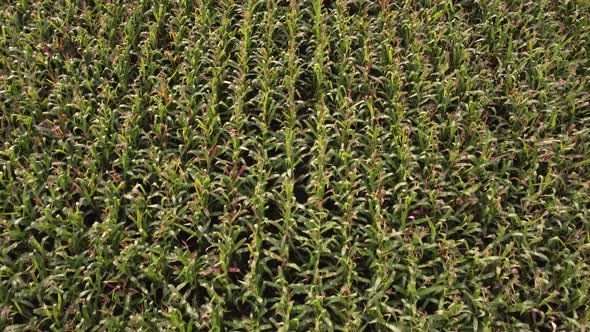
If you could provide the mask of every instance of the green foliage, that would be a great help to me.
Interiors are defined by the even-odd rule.
[[[0,3],[0,329],[9,331],[138,330],[423,331],[586,330],[590,320],[590,12],[584,1],[418,0],[397,1],[339,0],[189,0],[100,0],[10,1]]]

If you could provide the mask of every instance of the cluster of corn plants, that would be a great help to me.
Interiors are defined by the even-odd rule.
[[[0,329],[8,331],[139,330],[351,331],[502,330],[585,331],[590,325],[590,4],[580,0],[401,0],[175,0],[11,0],[0,3]]]

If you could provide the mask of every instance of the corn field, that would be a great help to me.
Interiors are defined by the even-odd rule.
[[[0,330],[14,331],[587,331],[590,323],[590,3],[582,0],[333,0],[4,0],[0,5]]]

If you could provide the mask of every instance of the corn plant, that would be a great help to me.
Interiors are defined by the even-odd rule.
[[[277,331],[586,331],[590,326],[590,5],[587,1],[463,0],[243,0],[108,0],[10,0],[0,3],[0,329],[8,331],[75,331],[80,330]]]

